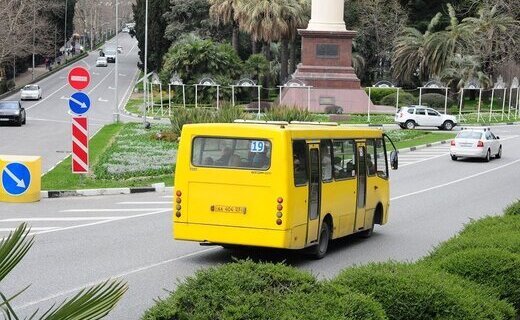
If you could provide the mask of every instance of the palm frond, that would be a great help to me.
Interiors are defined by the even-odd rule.
[[[5,238],[0,241],[0,282],[7,276],[26,254],[33,244],[34,238],[32,237],[28,238],[30,230],[25,222],[19,226]]]

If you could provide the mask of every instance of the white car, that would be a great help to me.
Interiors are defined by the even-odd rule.
[[[122,30],[123,33],[129,33],[130,31],[130,29],[126,27],[125,26]]]
[[[418,126],[433,127],[437,127],[444,130],[452,130],[457,124],[457,120],[455,116],[448,115],[439,113],[439,112],[431,108],[424,106],[407,106],[399,109],[395,115],[395,121],[402,129],[413,129]]]
[[[96,61],[96,67],[106,67],[108,66],[108,62],[106,57],[98,57]]]
[[[489,128],[476,128],[466,128],[459,132],[455,139],[451,141],[450,152],[452,160],[456,161],[459,157],[472,158],[481,158],[488,162],[489,162],[492,156],[499,160],[502,156],[502,145],[499,137],[494,135]]]
[[[21,95],[20,99],[23,100],[38,100],[42,98],[42,90],[40,86],[36,84],[30,84],[32,85],[27,85],[21,89]]]

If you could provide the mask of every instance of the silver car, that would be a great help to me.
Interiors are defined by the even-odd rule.
[[[481,158],[488,162],[489,162],[492,156],[498,159],[502,157],[502,145],[499,137],[494,135],[489,128],[478,128],[467,128],[459,132],[455,139],[451,141],[450,152],[452,160],[456,161],[459,157],[470,158]]]
[[[98,57],[96,61],[96,67],[107,67],[108,65],[107,58],[105,57]]]
[[[19,101],[0,101],[0,123],[9,122],[14,122],[17,126],[21,126],[26,123],[26,112]]]
[[[40,86],[36,84],[30,84],[32,85],[27,85],[23,88],[21,90],[21,100],[38,100],[42,98],[42,90]]]

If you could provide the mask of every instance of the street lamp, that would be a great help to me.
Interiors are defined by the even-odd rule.
[[[119,1],[117,0],[116,0],[115,5],[115,15],[116,13],[115,26],[116,49],[115,70],[115,105],[113,117],[115,123],[119,123],[119,108],[118,85],[118,77],[119,75],[118,70],[119,58],[118,53],[119,53],[118,49],[119,45],[119,22],[118,24],[119,14],[118,9],[119,5]]]
[[[146,118],[148,100],[147,99],[148,81],[147,76],[148,72],[147,67],[148,45],[148,0],[146,0],[145,3],[145,43],[144,64],[144,80],[143,78],[144,93],[143,98],[144,96],[144,109],[143,124],[146,129],[147,125]]]

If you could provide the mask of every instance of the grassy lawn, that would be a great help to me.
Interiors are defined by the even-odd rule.
[[[137,124],[112,124],[106,126],[95,136],[90,141],[90,163],[91,173],[83,177],[71,173],[71,158],[69,157],[54,169],[42,177],[42,190],[68,190],[98,188],[136,187],[141,186],[149,186],[154,183],[164,182],[168,186],[173,185],[173,166],[177,148],[176,143],[157,140],[151,137],[166,127],[154,126],[147,132]]]
[[[398,149],[408,148],[436,142],[440,141],[453,139],[456,135],[456,133],[448,132],[434,132],[415,130],[390,130],[386,132],[395,144]]]

